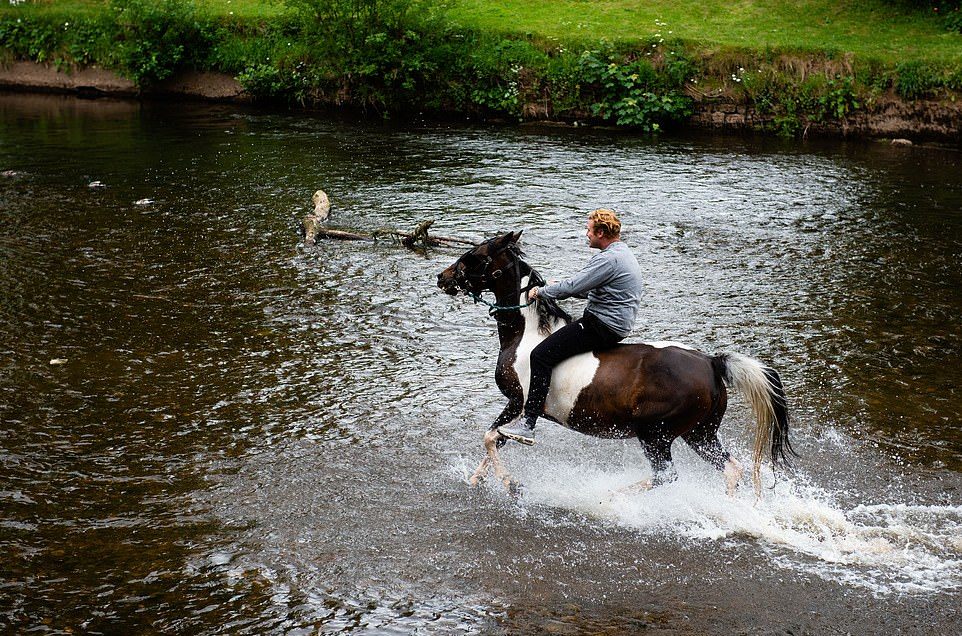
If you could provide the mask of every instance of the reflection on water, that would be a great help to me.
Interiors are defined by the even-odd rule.
[[[464,633],[794,630],[928,633],[940,614],[940,633],[959,627],[962,437],[959,427],[962,187],[959,153],[940,149],[722,138],[639,139],[603,132],[372,125],[218,107],[177,107],[0,95],[0,267],[0,470],[1,626],[4,631],[91,631]],[[772,480],[758,503],[747,489],[730,502],[715,474],[679,447],[679,482],[647,495],[612,499],[607,493],[649,471],[635,443],[593,440],[549,426],[536,449],[506,449],[506,460],[528,488],[523,502],[513,502],[491,484],[472,492],[461,481],[479,458],[480,436],[503,406],[492,381],[497,337],[482,308],[438,293],[433,278],[458,252],[411,253],[388,244],[321,244],[308,251],[297,246],[296,227],[317,187],[331,193],[336,228],[406,227],[434,217],[438,233],[476,238],[521,228],[529,260],[547,275],[568,273],[590,255],[581,235],[584,211],[606,205],[622,212],[627,239],[647,271],[646,303],[635,339],[680,340],[709,351],[735,350],[773,363],[787,383],[800,459],[797,472]],[[721,430],[737,454],[747,455],[747,410],[737,396]],[[773,607],[797,608],[789,619]]]

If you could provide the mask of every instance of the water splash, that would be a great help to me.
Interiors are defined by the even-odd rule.
[[[617,492],[651,476],[636,447],[626,443],[618,453],[609,442],[582,442],[574,453],[562,444],[547,444],[523,457],[509,446],[504,454],[515,478],[525,485],[520,514],[531,515],[535,510],[575,512],[589,523],[613,524],[651,537],[734,542],[762,551],[780,568],[814,575],[832,581],[864,589],[876,595],[939,593],[962,588],[962,505],[914,505],[863,493],[854,495],[865,502],[852,506],[840,501],[853,493],[834,492],[813,483],[802,474],[791,476],[765,476],[761,498],[756,498],[747,480],[732,499],[725,494],[723,480],[690,453],[676,453],[677,481],[648,492],[627,494]],[[452,467],[459,477],[469,474],[468,462]],[[500,484],[493,480],[484,487],[500,495]]]

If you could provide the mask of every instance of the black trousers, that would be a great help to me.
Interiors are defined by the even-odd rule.
[[[529,421],[542,415],[549,388],[553,368],[561,362],[573,356],[590,351],[609,348],[624,339],[590,313],[585,313],[582,318],[563,327],[549,336],[532,350],[530,357],[531,361],[531,377],[529,391],[524,408],[524,415]]]

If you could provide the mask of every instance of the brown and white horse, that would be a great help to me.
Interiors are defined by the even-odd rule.
[[[727,407],[727,385],[745,393],[755,416],[754,473],[756,492],[759,488],[761,463],[766,450],[774,465],[788,462],[788,455],[795,454],[789,441],[789,422],[785,395],[778,372],[749,357],[732,353],[710,356],[676,343],[621,344],[612,349],[579,355],[564,361],[554,369],[544,416],[574,431],[603,438],[638,438],[655,474],[631,489],[647,489],[675,479],[670,447],[674,439],[680,436],[701,457],[724,474],[728,493],[732,494],[743,473],[741,465],[723,448],[716,434]],[[530,381],[530,351],[553,331],[572,319],[552,301],[540,298],[529,303],[528,289],[545,281],[523,259],[517,243],[522,233],[508,232],[471,249],[438,275],[438,286],[451,296],[461,292],[489,305],[496,320],[501,345],[495,376],[496,384],[509,401],[484,437],[486,454],[470,481],[475,485],[491,470],[512,491],[516,485],[499,460],[498,449],[506,440],[495,430],[521,416]],[[494,304],[480,299],[484,291],[494,292]]]

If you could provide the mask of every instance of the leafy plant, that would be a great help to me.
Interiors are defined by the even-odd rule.
[[[199,23],[193,4],[186,0],[111,0],[111,7],[116,12],[118,41],[115,58],[122,71],[139,86],[147,86],[167,78],[176,70],[191,60],[205,55],[210,45],[209,33]]]
[[[852,112],[858,109],[860,105],[855,93],[853,77],[843,77],[827,81],[826,91],[816,99],[821,113],[835,119],[842,119]]]
[[[25,20],[18,17],[6,16],[0,21],[0,47],[12,53],[15,57],[33,60],[41,63],[47,61],[53,51],[59,47],[62,29],[55,23],[45,20]]]
[[[691,115],[691,100],[679,90],[665,84],[671,84],[670,76],[666,82],[656,71],[652,63],[643,58],[620,63],[610,58],[602,57],[597,51],[585,51],[580,58],[582,75],[586,82],[598,87],[598,99],[591,106],[592,113],[600,118],[613,120],[617,125],[636,127],[649,132],[658,131],[664,123]]]

